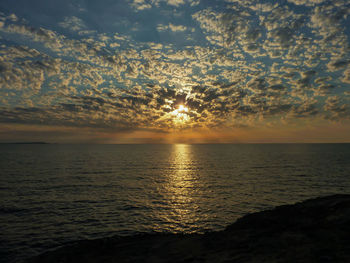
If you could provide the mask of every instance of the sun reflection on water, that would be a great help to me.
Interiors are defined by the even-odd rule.
[[[170,203],[171,210],[167,217],[167,219],[171,225],[172,230],[174,231],[186,228],[188,232],[192,232],[196,226],[196,221],[198,221],[198,213],[196,213],[198,206],[196,200],[196,183],[197,179],[193,168],[194,162],[191,150],[191,145],[181,144],[175,144],[173,147],[173,151],[171,157],[171,167],[166,188],[167,193]]]

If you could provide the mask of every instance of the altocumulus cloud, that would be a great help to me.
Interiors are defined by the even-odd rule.
[[[177,125],[172,114],[181,103],[188,108],[186,122],[176,129],[227,129],[243,126],[247,127],[281,125],[288,123],[337,122],[349,124],[350,59],[349,34],[348,30],[350,5],[347,1],[305,0],[291,0],[273,3],[269,1],[220,1],[144,0],[119,1],[117,5],[110,5],[108,1],[81,4],[79,8],[72,8],[73,3],[67,0],[54,16],[49,3],[41,3],[43,15],[39,16],[33,8],[24,9],[27,4],[23,2],[23,8],[7,0],[0,3],[0,56],[0,122],[12,124],[42,124],[54,126],[84,127],[134,131],[141,130],[169,132]],[[119,15],[107,15],[114,11]]]

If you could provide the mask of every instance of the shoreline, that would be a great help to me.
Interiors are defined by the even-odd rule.
[[[59,262],[206,262],[350,262],[350,195],[338,195],[309,199],[295,204],[278,206],[273,209],[245,215],[222,231],[199,234],[140,234],[135,236],[123,237],[117,236],[99,239],[78,241],[29,259],[28,263]]]

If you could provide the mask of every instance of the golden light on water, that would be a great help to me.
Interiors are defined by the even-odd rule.
[[[193,161],[191,150],[191,145],[183,144],[174,144],[171,159],[171,172],[168,176],[167,192],[170,199],[171,199],[172,209],[169,219],[175,224],[191,225],[195,226],[198,219],[196,212],[197,205],[194,199],[196,179],[192,169]]]

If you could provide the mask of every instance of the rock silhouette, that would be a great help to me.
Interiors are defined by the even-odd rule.
[[[334,195],[304,201],[293,205],[283,205],[271,210],[254,213],[244,216],[222,231],[202,234],[146,234],[127,237],[116,237],[81,241],[42,254],[29,260],[30,263],[51,262],[145,262],[268,262],[350,262],[350,195]]]

